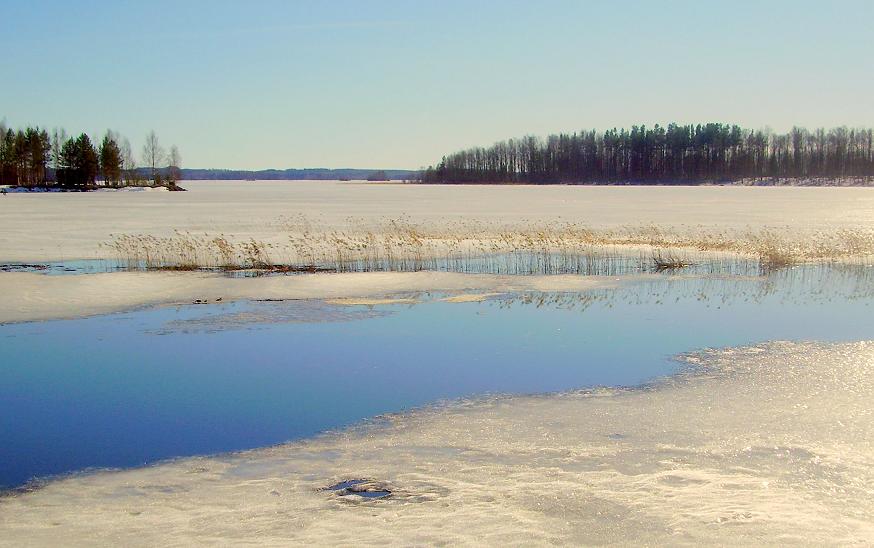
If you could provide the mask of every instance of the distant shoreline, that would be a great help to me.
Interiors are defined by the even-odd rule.
[[[471,185],[494,186],[623,186],[650,187],[703,187],[707,186],[786,187],[874,187],[874,177],[860,177],[858,178],[791,178],[769,179],[746,179],[734,181],[698,181],[682,180],[674,182],[640,181],[581,182],[510,182],[476,181],[453,182],[449,181],[431,182],[413,181],[408,184],[437,185]]]
[[[54,184],[47,184],[35,186],[11,185],[0,185],[0,194],[33,193],[70,193],[93,192],[130,192],[153,191],[162,191],[175,192],[188,190],[179,186],[175,184],[125,185],[114,186],[110,185],[69,186],[62,186]]]
[[[179,181],[185,184],[193,184],[214,182],[235,183],[255,183],[259,182],[286,183],[304,182],[325,183],[339,182],[350,185],[447,186],[536,187],[556,187],[567,186],[590,187],[799,187],[840,188],[874,188],[874,177],[856,177],[854,178],[792,178],[770,179],[746,179],[735,181],[688,181],[664,182],[642,181],[580,182],[499,182],[491,181],[439,182],[426,182],[418,180],[399,179],[385,180],[350,179],[190,179]],[[34,193],[125,192],[148,191],[184,191],[188,189],[178,186],[171,188],[166,185],[145,185],[109,186],[98,185],[87,187],[33,186],[0,185],[0,194]]]

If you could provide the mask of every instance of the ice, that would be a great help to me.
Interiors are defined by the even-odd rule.
[[[251,541],[266,545],[360,543],[425,544],[712,544],[872,544],[874,536],[874,341],[849,343],[773,342],[749,347],[705,350],[680,357],[685,365],[680,374],[639,389],[601,390],[532,397],[506,397],[454,403],[385,418],[370,425],[296,443],[223,456],[182,459],[141,469],[76,476],[0,501],[0,545],[44,545],[61,541],[66,545],[236,544]],[[324,487],[364,478],[392,492],[382,499],[340,496]]]

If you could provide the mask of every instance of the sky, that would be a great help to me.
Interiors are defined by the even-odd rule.
[[[164,145],[178,144],[185,167],[252,169],[300,167],[416,168],[436,163],[444,153],[513,137],[657,123],[722,121],[755,128],[874,126],[874,1],[706,1],[496,1],[456,0],[372,1],[216,0],[82,1],[0,0],[0,120],[13,127],[32,125],[100,136],[110,128],[130,138],[136,152],[150,129],[155,131]]]

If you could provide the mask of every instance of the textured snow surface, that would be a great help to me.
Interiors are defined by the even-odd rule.
[[[183,459],[141,469],[84,475],[53,482],[40,489],[0,500],[0,545],[142,545],[339,543],[410,544],[584,544],[603,543],[706,544],[874,544],[874,341],[836,344],[774,342],[750,347],[703,351],[683,356],[683,373],[645,388],[459,402],[377,420],[373,424],[303,442],[223,456]],[[361,485],[389,496],[382,498],[324,488],[339,485]]]
[[[222,234],[245,241],[251,238],[273,244],[288,244],[288,222],[303,214],[317,227],[358,233],[402,217],[429,231],[455,230],[458,222],[470,225],[480,221],[491,230],[534,228],[572,222],[593,229],[613,229],[621,227],[657,227],[670,233],[717,233],[726,238],[770,228],[784,234],[815,237],[819,231],[832,232],[843,229],[871,231],[874,227],[874,188],[643,187],[445,185],[367,184],[330,181],[184,181],[187,192],[20,193],[0,199],[0,261],[38,261],[104,257],[99,246],[119,234],[147,234],[160,237],[180,232]]]

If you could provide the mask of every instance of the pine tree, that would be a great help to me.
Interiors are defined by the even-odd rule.
[[[122,156],[121,151],[115,136],[112,132],[107,131],[100,146],[99,153],[99,157],[100,171],[103,177],[104,183],[108,185],[117,186],[121,182],[122,174]]]
[[[75,139],[69,139],[63,146],[61,155],[62,166],[58,174],[58,180],[62,185],[70,187],[84,187],[93,185],[99,170],[99,161],[97,152],[94,148],[89,137],[84,133]]]

